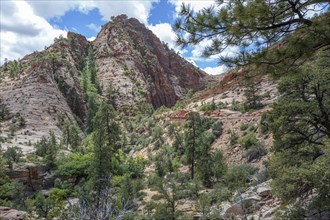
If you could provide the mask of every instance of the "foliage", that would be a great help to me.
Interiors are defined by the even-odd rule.
[[[117,196],[115,190],[110,184],[112,181],[110,175],[106,182],[107,184],[102,188],[101,192],[96,195],[92,193],[86,194],[86,192],[93,192],[94,186],[82,187],[78,192],[78,203],[74,204],[69,203],[69,208],[62,214],[62,219],[94,219],[98,220],[109,219],[116,219],[120,220],[125,218],[129,213],[131,208],[125,200],[120,200],[121,198]]]
[[[0,122],[4,120],[8,119],[9,113],[9,111],[7,106],[2,100],[0,96]]]
[[[77,151],[81,141],[79,135],[80,130],[78,127],[66,120],[64,123],[62,130],[62,137],[64,145],[68,146],[66,147],[70,146],[73,151]]]
[[[200,110],[206,112],[210,112],[214,111],[219,108],[218,106],[214,101],[213,99],[212,102],[203,103],[200,107]]]
[[[324,0],[318,1],[309,0],[303,1],[284,1],[278,0],[270,2],[270,1],[251,0],[245,1],[240,0],[234,1],[229,1],[217,0],[217,5],[206,8],[196,12],[188,5],[183,4],[180,13],[180,18],[178,18],[174,27],[177,34],[177,44],[184,46],[194,44],[198,44],[208,40],[212,42],[204,47],[203,55],[208,56],[219,54],[230,46],[238,49],[238,55],[230,57],[229,56],[221,57],[221,61],[231,65],[242,65],[253,62],[259,64],[266,64],[270,65],[283,64],[284,70],[294,65],[299,65],[302,60],[321,48],[325,48],[329,46],[329,27],[327,22],[329,20],[329,2]],[[283,40],[287,46],[277,48],[273,45]],[[318,12],[318,16],[315,18],[308,17],[309,13]]]
[[[260,91],[259,78],[254,72],[250,71],[249,71],[245,73],[243,80],[245,88],[244,93],[245,99],[246,99],[244,103],[243,104],[243,109],[245,112],[251,110],[258,109],[262,107],[262,103],[260,103],[261,99],[261,96],[259,95]]]
[[[111,174],[115,173],[114,166],[114,161],[116,158],[117,152],[120,146],[118,145],[120,140],[120,132],[119,125],[115,122],[116,113],[113,107],[109,104],[105,103],[101,103],[101,105],[93,121],[94,125],[94,130],[92,138],[94,143],[93,156],[91,166],[91,172],[97,193],[97,197],[100,197],[103,187],[107,185],[106,181]],[[100,201],[97,201],[98,204]]]
[[[220,120],[216,120],[212,125],[211,127],[212,131],[212,135],[213,134],[215,138],[217,138],[221,136],[223,131],[223,127],[222,129],[223,124]]]
[[[55,161],[59,150],[59,146],[57,143],[55,135],[53,132],[50,132],[50,136],[47,138],[43,136],[42,139],[35,144],[36,152],[37,155],[43,157],[46,164],[51,167],[55,167],[56,165]]]
[[[156,126],[152,129],[152,141],[155,142],[154,145],[156,149],[160,147],[164,142],[164,140],[162,136],[163,136],[163,129],[159,126],[158,125]]]
[[[75,153],[71,153],[66,157],[59,161],[58,161],[57,165],[58,165],[57,173],[61,175],[73,176],[77,176],[77,179],[84,178],[88,176],[89,167],[92,160],[92,155],[91,153],[87,154]]]
[[[230,199],[232,195],[233,191],[229,190],[228,186],[226,184],[222,183],[216,183],[213,187],[213,189],[212,193],[209,194],[209,199],[211,204],[219,204],[222,202]]]
[[[22,149],[18,147],[8,147],[6,151],[3,153],[3,157],[5,158],[8,165],[11,170],[13,167],[13,163],[17,163],[19,162],[21,157],[22,157]]]
[[[202,214],[202,219],[208,219],[210,214],[211,202],[211,198],[205,193],[204,193],[199,196],[199,197],[196,204],[196,210]]]
[[[24,117],[22,116],[20,116],[19,119],[19,127],[21,128],[25,126],[26,125],[26,121]]]
[[[239,139],[238,135],[235,131],[231,130],[230,131],[230,137],[229,146],[233,146],[238,143],[238,139]]]
[[[202,121],[200,115],[197,113],[191,113],[188,117],[187,122],[185,126],[185,153],[187,160],[187,161],[190,165],[191,178],[194,179],[195,171],[195,165],[196,161],[200,155],[201,151],[200,148],[204,147],[202,133],[203,133],[202,126]]]
[[[241,138],[239,139],[239,143],[246,149],[248,149],[254,146],[256,146],[260,145],[260,144],[256,137],[253,133],[249,133],[247,134]]]
[[[248,133],[240,139],[239,138],[239,143],[247,150],[245,156],[247,158],[247,162],[250,162],[263,156],[267,153],[266,149],[264,148],[258,140],[253,133]]]
[[[260,133],[263,134],[267,134],[269,131],[269,121],[268,119],[269,117],[267,113],[262,113],[261,116],[259,127]]]
[[[239,190],[244,190],[248,185],[250,181],[251,175],[253,175],[256,171],[256,169],[248,165],[242,164],[244,165],[235,165],[229,168],[224,178],[225,182],[228,187],[230,191]]]
[[[155,161],[155,170],[158,176],[160,177],[164,177],[167,173],[171,173],[178,170],[178,162],[176,157],[176,153],[175,153],[173,148],[168,147],[164,147],[156,156]]]
[[[147,161],[140,157],[132,158],[134,157],[127,157],[125,161],[122,166],[123,166],[123,170],[122,173],[125,174],[129,175],[131,178],[135,179],[144,177],[144,169],[147,162]]]
[[[184,128],[184,148],[185,152],[184,157],[187,161],[190,166],[191,179],[194,179],[196,171],[198,178],[202,181],[205,186],[210,186],[216,181],[224,174],[226,167],[224,163],[222,155],[220,151],[211,152],[211,144],[217,137],[221,135],[222,131],[222,125],[221,121],[215,120],[210,119],[205,117],[201,117],[198,113],[191,113],[188,117],[187,121]],[[212,128],[212,132],[208,131]]]
[[[170,219],[174,220],[183,214],[177,209],[178,205],[183,204],[185,199],[189,196],[189,189],[187,189],[188,184],[188,178],[181,178],[181,183],[178,182],[178,179],[180,179],[180,175],[176,173],[169,175],[165,178],[158,177],[156,188],[159,194],[153,196],[152,200],[159,201],[163,201],[155,204],[155,209],[154,219]]]
[[[10,205],[10,201],[17,192],[14,187],[13,182],[8,176],[6,173],[7,171],[5,164],[5,161],[3,157],[2,150],[0,152],[0,205],[2,206],[6,206]]]
[[[324,52],[315,57],[296,71],[283,78],[279,85],[280,98],[274,105],[269,118],[270,126],[274,139],[274,144],[272,148],[273,154],[268,164],[269,171],[270,175],[273,180],[272,185],[274,190],[274,194],[285,201],[294,201],[297,197],[302,197],[312,192],[316,193],[318,197],[328,201],[330,188],[328,183],[330,178],[329,173],[329,147],[330,129],[329,125],[330,107],[330,74],[329,57],[328,53]],[[325,203],[318,208],[326,207]]]

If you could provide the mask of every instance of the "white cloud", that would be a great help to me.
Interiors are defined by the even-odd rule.
[[[195,10],[193,11],[198,11],[204,8],[210,7],[210,6],[215,4],[215,1],[213,0],[193,0],[195,1],[189,0],[169,0],[169,2],[176,6],[175,7],[176,12],[179,12],[182,4],[188,5],[188,4]]]
[[[21,58],[25,55],[31,53],[36,50],[42,50],[46,46],[52,43],[54,38],[61,35],[66,36],[67,32],[53,27],[42,17],[35,15],[33,8],[27,3],[23,1],[8,1],[4,2],[1,2],[1,32],[0,36],[1,48],[1,57],[0,61],[3,62],[6,57],[10,60]]]
[[[93,41],[97,38],[94,36],[87,39],[89,41]]]
[[[226,66],[222,65],[221,66],[213,67],[207,67],[203,69],[206,73],[213,75],[221,74],[226,72],[229,69]]]
[[[158,0],[153,0],[147,1],[143,0],[137,1],[125,1],[101,0],[103,1],[96,0],[92,0],[80,1],[76,0],[74,1],[28,1],[34,10],[36,14],[44,18],[50,18],[63,16],[67,11],[74,10],[79,10],[79,11],[87,14],[91,10],[97,8],[102,16],[104,21],[109,21],[112,16],[116,16],[121,14],[125,14],[129,17],[133,17],[138,19],[141,23],[147,24],[148,17],[152,8],[152,2],[158,2]]]
[[[98,33],[101,29],[101,27],[94,24],[95,23],[91,23],[85,26],[89,27],[88,28]]]
[[[71,10],[78,10],[84,13],[88,13],[91,9],[98,8],[101,15],[104,21],[110,20],[111,16],[115,16],[121,14],[126,14],[130,17],[135,17],[141,22],[147,24],[147,20],[152,7],[152,3],[158,0],[146,1],[124,1],[119,3],[116,1],[99,1],[95,0],[77,1],[35,1],[25,0],[17,1],[13,0],[11,1],[1,1],[1,17],[0,21],[1,27],[0,31],[1,35],[0,39],[1,43],[1,53],[0,62],[2,63],[6,57],[10,60],[20,58],[36,50],[40,50],[52,43],[54,38],[60,35],[66,36],[67,31],[50,25],[47,19],[52,18],[60,19],[67,12]],[[89,24],[88,27],[98,32],[99,28],[94,24]]]
[[[148,28],[162,41],[168,44],[169,48],[173,49],[177,52],[181,54],[181,55],[187,52],[187,50],[183,49],[183,50],[179,47],[176,44],[176,35],[171,26],[169,23],[162,23],[154,25],[149,25]]]

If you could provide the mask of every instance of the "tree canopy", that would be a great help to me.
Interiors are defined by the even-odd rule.
[[[182,17],[178,18],[174,26],[177,36],[177,43],[182,46],[195,45],[205,41],[210,43],[203,48],[203,56],[219,55],[220,61],[228,65],[243,65],[253,62],[259,64],[275,64],[291,62],[292,67],[304,58],[309,56],[321,48],[330,47],[330,26],[329,1],[325,0],[236,0],[229,1],[216,0],[216,5],[206,8],[196,12],[188,5],[183,4],[180,13]],[[234,47],[237,52],[236,56],[222,56],[222,52],[229,47]],[[287,44],[284,48],[280,43]]]

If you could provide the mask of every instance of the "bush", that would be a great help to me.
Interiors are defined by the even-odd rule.
[[[217,120],[217,121],[213,123],[211,129],[212,127],[212,131],[213,135],[217,138],[220,137],[223,131],[222,125],[223,127],[223,125],[221,121]]]
[[[247,134],[239,140],[239,143],[246,149],[248,149],[254,146],[255,147],[260,145],[259,141],[257,139],[253,133],[249,133]]]
[[[200,110],[206,112],[211,112],[216,110],[217,108],[218,110],[218,107],[216,103],[215,103],[213,99],[212,102],[208,102],[203,104],[200,106]]]
[[[224,179],[226,184],[231,191],[241,189],[248,187],[251,177],[256,171],[256,169],[248,165],[244,164],[242,165],[236,165],[232,167],[229,168],[227,173],[226,174]]]
[[[232,195],[231,191],[229,190],[228,186],[226,186],[222,183],[218,183],[214,185],[212,193],[209,194],[211,204],[215,204],[216,203],[220,204],[222,202],[230,199]]]
[[[52,167],[56,166],[55,165],[55,161],[57,154],[59,150],[59,147],[57,143],[56,138],[53,132],[50,132],[50,136],[48,138],[42,137],[42,139],[38,142],[35,144],[36,152],[37,155],[43,157],[46,164]]]
[[[254,160],[258,159],[263,156],[267,154],[267,150],[261,145],[256,145],[258,146],[254,146],[248,149],[245,155],[246,159],[247,157],[247,162],[250,162]]]
[[[67,157],[63,159],[58,162],[58,168],[57,173],[61,175],[73,176],[77,176],[77,178],[87,177],[90,164],[92,160],[92,154],[91,154],[72,153]]]
[[[240,130],[243,131],[247,130],[249,128],[249,124],[241,124],[240,126]]]
[[[268,115],[267,113],[262,113],[259,126],[261,134],[267,134],[269,132],[269,128]]]
[[[3,153],[3,157],[5,158],[10,169],[14,168],[13,167],[13,163],[15,163],[19,162],[20,159],[22,155],[22,151],[21,148],[17,147],[8,147],[6,151]]]
[[[229,144],[230,146],[234,146],[236,143],[237,145],[238,137],[237,133],[231,130],[230,133],[230,140]]]
[[[26,125],[26,121],[24,117],[20,116],[19,119],[19,127],[21,128],[25,126]]]

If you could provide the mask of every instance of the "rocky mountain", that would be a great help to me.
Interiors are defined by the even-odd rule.
[[[197,91],[206,87],[208,81],[211,77],[181,57],[173,50],[168,48],[166,44],[162,43],[155,35],[136,19],[132,18],[128,19],[125,15],[121,15],[104,25],[96,38],[93,42],[88,42],[84,36],[69,32],[66,38],[55,39],[54,44],[39,52],[35,52],[26,56],[22,60],[6,63],[1,70],[2,79],[0,83],[0,98],[11,114],[1,125],[3,131],[1,135],[5,140],[4,146],[14,145],[22,148],[25,153],[33,151],[32,144],[52,130],[58,137],[61,133],[60,125],[65,119],[81,126],[86,119],[86,110],[87,106],[81,87],[81,72],[86,65],[86,58],[90,50],[93,52],[97,74],[97,78],[100,84],[100,93],[104,94],[109,85],[116,93],[114,100],[116,106],[135,106],[142,102],[150,103],[155,108],[162,106],[171,107],[179,100],[185,97],[188,91]],[[19,125],[20,120],[25,121]]]

